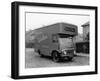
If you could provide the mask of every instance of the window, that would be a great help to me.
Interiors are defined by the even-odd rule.
[[[58,42],[57,35],[55,34],[52,35],[52,41],[55,42],[53,43]]]

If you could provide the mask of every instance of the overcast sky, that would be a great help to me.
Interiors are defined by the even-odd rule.
[[[56,23],[61,22],[63,22],[73,24],[78,26],[78,33],[82,33],[82,29],[81,25],[82,25],[90,20],[89,18],[91,18],[89,16],[85,15],[75,15],[65,14],[67,15],[59,14],[51,14],[37,13],[26,13],[26,31],[31,30],[32,30],[45,26]]]

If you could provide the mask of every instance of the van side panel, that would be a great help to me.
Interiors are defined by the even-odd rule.
[[[58,50],[58,43],[53,43],[52,39],[53,39],[52,36],[53,34],[57,34],[57,32],[59,32],[60,31],[60,27],[59,24],[55,24],[51,26],[47,26],[47,27],[40,28],[35,30],[36,33],[37,33],[36,39],[37,39],[36,47],[34,48],[39,49],[43,55],[48,55],[48,56],[51,56],[51,52],[52,52],[52,50]],[[40,36],[41,35],[41,36]],[[42,35],[43,35],[43,36]],[[40,38],[39,38],[40,37]]]

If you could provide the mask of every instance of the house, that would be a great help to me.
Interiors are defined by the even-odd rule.
[[[80,26],[84,27],[83,28],[83,37],[82,35],[83,40],[79,41],[76,41],[76,52],[79,53],[84,53],[89,54],[89,34],[90,30],[89,32],[90,24],[90,22],[89,21]],[[78,38],[77,39],[79,40],[79,36],[77,36]]]
[[[89,41],[89,34],[90,22],[89,21],[80,26],[84,27],[83,28],[83,40],[85,41]]]

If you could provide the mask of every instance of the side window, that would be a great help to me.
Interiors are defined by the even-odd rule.
[[[52,42],[54,43],[58,42],[58,39],[56,34],[53,34],[52,37]]]

